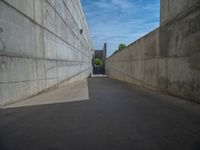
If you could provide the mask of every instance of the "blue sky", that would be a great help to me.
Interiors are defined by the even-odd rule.
[[[84,8],[85,13],[91,34],[92,35],[93,43],[95,49],[102,49],[104,41],[108,43],[108,57],[118,48],[119,43],[124,43],[128,45],[146,34],[154,29],[159,26],[160,6],[160,0],[81,0]]]

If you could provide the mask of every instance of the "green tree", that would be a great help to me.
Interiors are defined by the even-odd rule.
[[[121,50],[127,47],[126,46],[126,45],[122,43],[120,45],[119,43],[118,49]]]

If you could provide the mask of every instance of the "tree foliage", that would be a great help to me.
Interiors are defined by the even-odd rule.
[[[95,58],[95,65],[102,65],[103,63],[103,61],[101,59],[97,58]]]
[[[120,45],[119,43],[118,49],[121,50],[127,47],[126,46],[126,45],[122,43]]]

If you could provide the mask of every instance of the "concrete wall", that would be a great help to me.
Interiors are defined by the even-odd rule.
[[[92,44],[85,17],[81,5],[80,0],[0,0],[0,106],[20,100],[36,94],[60,83],[64,81],[68,82],[76,80],[80,80],[88,77],[92,70],[91,66],[92,54],[91,50],[92,48]],[[83,34],[80,34],[80,29],[83,29]]]
[[[200,10],[199,5],[195,5],[190,11],[186,10],[187,12],[186,14],[182,12],[184,15],[179,14],[178,16],[171,21],[162,24],[161,27],[153,31],[142,38],[133,43],[123,50],[117,53],[110,57],[106,61],[106,71],[109,77],[128,82],[147,88],[166,93],[187,99],[193,101],[200,102],[200,33]],[[181,0],[183,5],[184,4],[189,0]],[[165,0],[161,0],[161,3],[166,2]],[[165,20],[166,18],[163,19],[161,13],[161,20]]]
[[[192,10],[199,5],[199,0],[160,0],[161,4],[160,15],[161,16],[160,19],[161,24],[164,24],[175,19],[180,16],[187,15],[188,12]]]

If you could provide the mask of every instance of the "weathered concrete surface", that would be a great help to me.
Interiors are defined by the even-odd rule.
[[[188,12],[198,5],[199,5],[199,0],[162,0],[160,1],[161,3],[161,18],[160,20],[161,24],[164,24],[173,20],[174,19],[176,19],[176,17],[187,14]]]
[[[0,150],[58,150],[200,150],[200,106],[196,104],[169,96],[156,93],[136,87],[131,84],[124,83],[106,78],[93,78],[88,80],[89,90],[89,94],[90,100],[76,102],[36,106],[16,108],[0,110]]]
[[[82,8],[79,0],[11,0],[0,0],[0,106],[24,99],[30,96],[34,95],[59,83],[68,80],[74,81],[84,79],[88,77],[92,70],[91,66],[92,52],[91,53],[92,44],[89,32]],[[80,29],[83,29],[83,34],[80,34]]]
[[[161,27],[153,31],[137,41],[130,45],[125,49],[121,51],[107,59],[106,64],[106,71],[109,77],[132,83],[144,87],[163,92],[184,98],[193,101],[200,102],[200,41],[200,8],[196,3],[195,7],[192,7],[188,13],[187,9],[187,14],[182,15],[180,14],[174,19],[166,23],[161,25]],[[168,7],[168,5],[164,5],[160,8],[162,13],[168,13],[162,10],[164,6]],[[184,5],[189,0],[182,1]],[[170,5],[174,4],[174,0],[171,4]],[[164,3],[165,0],[160,3]],[[180,6],[182,3],[178,3]],[[198,4],[200,3],[198,0]],[[161,19],[162,21],[162,14]]]
[[[42,94],[26,100],[22,101],[3,107],[3,109],[14,108],[21,107],[34,106],[41,105],[54,104],[70,102],[86,100],[89,100],[88,85],[87,80],[80,80],[82,81],[77,81],[72,83],[66,84],[56,89],[54,89]]]

